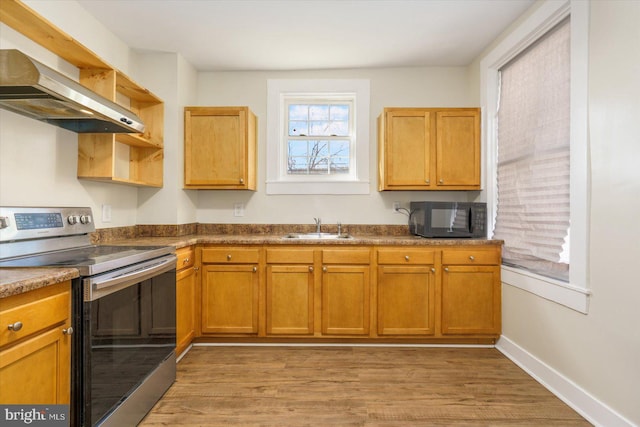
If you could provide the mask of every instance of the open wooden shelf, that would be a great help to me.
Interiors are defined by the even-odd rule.
[[[163,183],[164,102],[145,88],[137,84],[125,74],[111,66],[94,53],[19,0],[0,0],[0,21],[24,35],[80,69],[80,83],[104,97],[121,105],[139,116],[145,125],[145,132],[141,134],[78,134],[78,178],[139,186],[162,187]],[[129,167],[125,168],[121,165],[123,161],[128,161]]]

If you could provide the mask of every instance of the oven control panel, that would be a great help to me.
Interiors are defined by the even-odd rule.
[[[95,231],[91,207],[0,207],[0,242],[4,242],[37,239],[49,237],[71,236],[87,234]]]

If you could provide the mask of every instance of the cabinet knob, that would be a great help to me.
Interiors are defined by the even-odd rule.
[[[313,272],[314,270],[313,266],[309,266],[309,272]]]
[[[16,332],[21,330],[23,326],[22,322],[19,321],[8,325],[8,330],[10,330]]]
[[[408,261],[410,260],[410,257],[407,255],[405,255],[405,260]]]
[[[190,259],[189,258],[185,258],[183,261],[183,264],[186,264],[190,262]]]
[[[447,266],[446,268],[445,266],[444,271],[448,272],[449,270]]]
[[[62,330],[63,334],[67,335],[71,335],[75,332],[74,331],[73,327],[69,327]]]
[[[199,267],[193,267],[193,270],[197,272],[198,270],[199,272]]]
[[[232,257],[230,253],[229,255],[228,253],[227,258],[228,261],[231,260]]]
[[[443,184],[444,180],[443,182],[443,179],[439,179],[439,183],[442,184]]]
[[[239,182],[241,183],[239,184],[244,184],[244,179],[242,178],[240,178]]]
[[[472,262],[473,261],[475,260],[475,257],[472,255],[470,255],[469,258]]]
[[[323,272],[326,272],[327,270],[326,266],[323,266],[322,269]]]
[[[425,182],[428,186],[430,183],[430,179],[426,179]]]
[[[436,272],[435,268],[432,267],[431,270],[434,274]]]
[[[257,272],[257,268],[255,265],[252,269],[252,270],[254,273]]]

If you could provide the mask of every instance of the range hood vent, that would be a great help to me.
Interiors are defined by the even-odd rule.
[[[0,50],[0,107],[31,118],[49,123],[79,133],[144,133],[144,125],[139,117],[115,103],[95,93],[69,78],[15,49]]]

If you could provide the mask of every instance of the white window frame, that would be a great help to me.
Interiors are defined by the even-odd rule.
[[[268,79],[267,84],[267,166],[266,193],[270,195],[280,194],[370,194],[369,167],[369,154],[370,150],[369,127],[370,81],[363,79]],[[287,123],[286,116],[287,112],[285,98],[302,97],[329,99],[350,96],[354,98],[353,111],[355,122],[354,136],[356,145],[352,147],[355,162],[349,175],[316,175],[294,176],[287,174],[286,165],[287,154],[286,150],[285,127]]]
[[[495,222],[497,190],[496,127],[496,116],[498,97],[498,75],[499,69],[565,18],[571,15],[571,60],[570,141],[571,158],[570,165],[570,220],[571,224],[570,231],[570,277],[568,283],[546,277],[516,267],[502,266],[502,282],[558,303],[582,313],[588,313],[589,296],[588,281],[589,229],[589,191],[587,107],[588,97],[588,50],[589,2],[578,0],[548,0],[543,3],[481,60],[481,101],[483,108],[485,128],[483,134],[486,150],[486,169],[489,230],[493,230]]]

